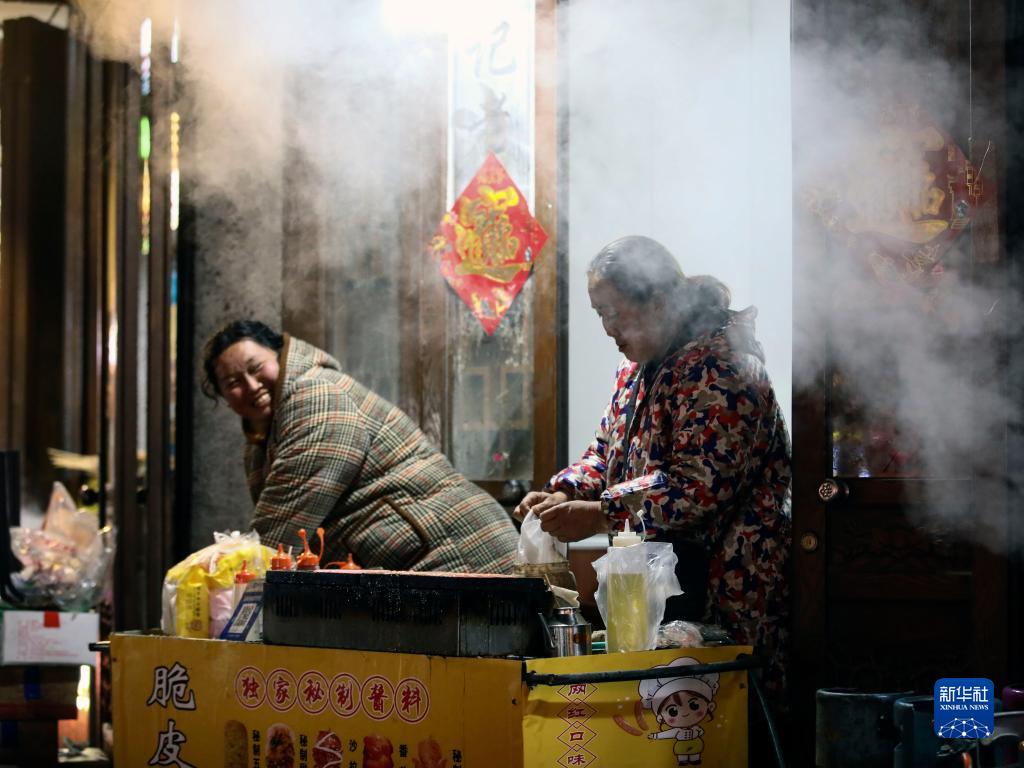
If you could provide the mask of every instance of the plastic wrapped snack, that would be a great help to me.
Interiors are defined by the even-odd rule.
[[[165,576],[163,594],[162,630],[167,634],[200,638],[218,637],[230,618],[233,607],[233,592],[235,576],[244,565],[259,578],[264,575],[273,553],[269,548],[261,545],[257,532],[215,532],[213,544],[194,553],[170,569]]]
[[[95,513],[77,509],[63,485],[57,481],[54,485],[41,530],[14,526],[10,530],[12,552],[22,565],[21,571],[12,575],[12,583],[23,597],[23,604],[28,607],[52,607],[72,611],[88,610],[99,602],[115,551],[115,530],[110,526],[99,528]]]
[[[657,639],[657,648],[680,648],[701,647],[705,644],[702,629],[702,625],[682,620],[674,620],[661,625],[658,630]]]

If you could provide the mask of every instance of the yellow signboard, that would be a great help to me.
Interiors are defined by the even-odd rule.
[[[690,665],[735,660],[740,653],[750,653],[750,647],[731,647],[682,649],[534,660],[527,663],[528,670],[543,674],[569,674],[648,669],[667,673],[651,680],[533,686],[529,691],[523,725],[524,768],[582,768],[593,766],[612,768],[649,768],[696,765],[706,768],[733,768],[747,765],[747,672],[731,671],[686,677],[671,676],[671,672]]]
[[[292,647],[141,635],[113,635],[112,648],[116,766],[168,766],[204,768],[466,768],[473,766],[519,768],[522,764],[522,722],[524,703],[521,662],[497,659],[468,659]]]
[[[129,634],[111,638],[116,766],[174,766],[184,768],[570,768],[593,765],[620,768],[698,764],[707,767],[747,765],[747,674],[741,671],[635,681],[524,687],[521,662],[510,660],[442,657],[306,648]],[[727,647],[531,660],[526,668],[544,675],[646,669],[674,670],[683,665],[732,660],[750,648]]]

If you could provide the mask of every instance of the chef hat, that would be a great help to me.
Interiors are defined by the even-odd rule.
[[[666,677],[640,681],[639,691],[644,707],[658,713],[664,702],[674,694],[682,692],[692,692],[700,695],[710,702],[719,687],[719,675],[715,673],[707,673],[700,675],[677,677]],[[696,665],[702,663],[691,657],[680,657],[665,665],[653,667],[654,670],[662,669],[670,670],[686,665]]]

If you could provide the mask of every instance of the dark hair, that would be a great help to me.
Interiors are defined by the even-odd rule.
[[[248,339],[276,352],[280,351],[284,345],[284,337],[262,322],[255,320],[235,320],[222,327],[209,338],[204,347],[203,354],[203,363],[204,373],[201,383],[201,390],[208,397],[215,400],[220,393],[216,378],[215,366],[218,358],[227,348],[240,341]]]
[[[722,282],[713,277],[704,275],[687,277],[670,251],[660,243],[648,237],[633,235],[620,238],[603,247],[592,260],[587,271],[588,280],[610,280],[617,290],[635,303],[645,303],[657,296],[667,296],[687,315],[710,313],[720,314],[727,310],[731,302],[731,292]]]

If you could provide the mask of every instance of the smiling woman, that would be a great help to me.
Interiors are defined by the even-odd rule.
[[[216,367],[218,386],[232,408],[241,415],[253,418],[269,418],[272,391],[277,379],[278,371],[276,354],[252,341],[245,340],[237,343],[221,354]]]
[[[325,528],[324,562],[343,559],[350,552],[361,565],[396,569],[495,572],[509,571],[516,540],[515,529],[502,507],[459,474],[402,411],[342,372],[336,359],[309,344],[274,331],[259,321],[242,320],[231,323],[212,336],[205,348],[203,391],[213,398],[222,397],[241,418],[247,441],[245,463],[254,509],[252,525],[267,545],[295,543],[298,529]]]
[[[272,411],[272,397],[279,373],[278,353],[285,343],[283,337],[261,323],[250,321],[239,321],[224,328],[211,339],[204,361],[205,377],[203,384],[203,392],[214,399],[219,394],[237,414],[254,426],[268,424]]]

